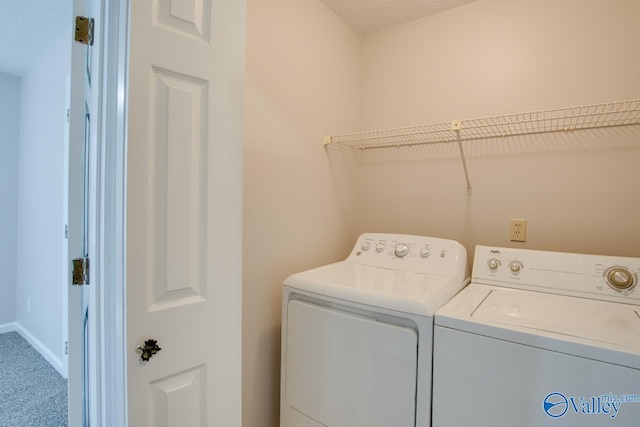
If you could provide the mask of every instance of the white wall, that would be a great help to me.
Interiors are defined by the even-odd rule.
[[[23,77],[22,86],[21,121],[21,141],[19,159],[18,235],[18,258],[17,319],[21,326],[36,338],[57,358],[62,359],[63,342],[62,325],[63,320],[62,305],[63,219],[63,160],[64,148],[66,75],[70,72],[70,47],[69,36],[65,35],[53,44],[39,63]],[[30,310],[27,310],[27,299],[30,299]]]
[[[462,7],[370,34],[363,41],[363,103],[362,120],[364,129],[438,122],[462,118],[470,118],[626,99],[638,95],[640,58],[632,53],[640,31],[636,19],[640,14],[640,2],[625,0],[568,0],[560,2],[550,0],[524,1],[479,0]]]
[[[640,98],[640,56],[635,54],[640,36],[640,2],[624,0],[552,0],[524,1],[479,0],[463,7],[368,35],[363,44],[362,128],[367,129],[404,126],[636,98]],[[640,228],[637,214],[640,209],[640,189],[637,172],[640,161],[640,128],[633,127],[465,142],[473,195],[465,195],[464,176],[455,144],[428,146],[409,152],[413,159],[379,155],[360,166],[359,230],[403,232],[454,238],[464,243],[472,256],[475,244],[513,246],[553,250],[640,256]],[[527,242],[521,245],[508,240],[510,218],[527,219]]]
[[[0,202],[3,206],[0,210],[0,270],[2,274],[0,280],[0,325],[16,321],[16,275],[17,225],[18,183],[18,153],[20,133],[20,89],[21,81],[20,77],[0,72]]]
[[[322,135],[329,132],[346,132],[359,126],[360,37],[318,0],[249,0],[247,7],[247,64],[245,93],[243,311],[243,425],[247,427],[279,426],[280,323],[281,319],[281,283],[290,274],[344,258],[353,243],[354,233],[338,196],[330,165],[322,145]]]

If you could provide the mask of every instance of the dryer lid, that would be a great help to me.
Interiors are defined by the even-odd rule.
[[[285,280],[284,285],[288,287],[342,300],[421,316],[433,316],[436,310],[441,307],[466,285],[453,277],[408,272],[369,266],[357,264],[349,261],[343,261],[292,275]]]

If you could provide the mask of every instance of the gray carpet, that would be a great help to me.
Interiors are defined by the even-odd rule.
[[[64,427],[68,426],[67,415],[67,382],[51,365],[16,332],[0,334],[0,427]]]

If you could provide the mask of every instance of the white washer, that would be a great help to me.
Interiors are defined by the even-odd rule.
[[[466,274],[466,249],[455,241],[419,236],[384,234],[362,234],[346,260],[290,276],[283,284],[282,357],[281,374],[281,427],[401,427],[430,426],[433,320],[434,312],[464,287]]]
[[[437,312],[435,319],[434,347],[433,425],[439,427],[497,427],[553,425],[559,427],[625,427],[640,426],[640,258],[600,256],[477,246],[471,284]]]

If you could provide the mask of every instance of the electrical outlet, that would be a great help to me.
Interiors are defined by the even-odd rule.
[[[526,242],[526,220],[522,219],[512,219],[510,227],[510,240],[517,242]]]
[[[27,301],[27,312],[30,312],[30,299],[28,296]]]

